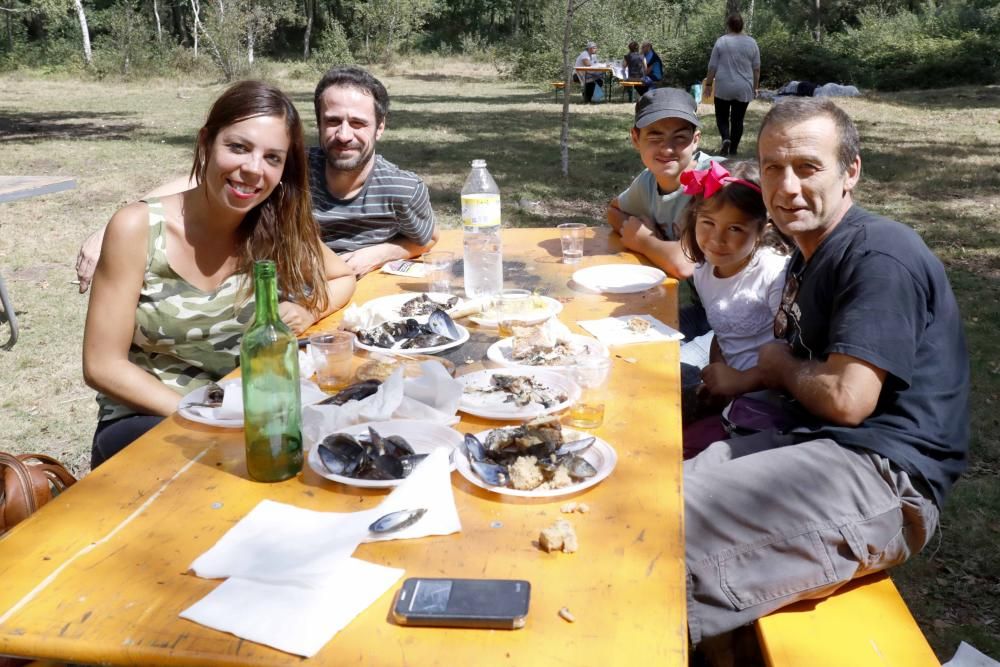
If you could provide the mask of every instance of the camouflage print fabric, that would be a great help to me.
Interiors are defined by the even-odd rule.
[[[253,291],[248,289],[248,298],[243,300],[243,274],[231,275],[215,290],[207,293],[191,285],[175,273],[168,263],[166,253],[166,221],[160,200],[150,199],[149,204],[149,239],[147,251],[147,266],[135,314],[135,328],[128,356],[131,362],[145,370],[182,395],[222,377],[238,366],[240,337],[254,314]],[[104,421],[135,414],[135,410],[98,393],[99,420]]]

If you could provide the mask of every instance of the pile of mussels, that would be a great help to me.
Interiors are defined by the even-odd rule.
[[[403,479],[409,475],[419,462],[426,458],[427,454],[416,454],[411,446],[402,436],[394,435],[384,437],[368,426],[368,435],[357,437],[344,433],[335,433],[326,437],[318,446],[319,458],[326,469],[333,474],[359,479],[374,480],[390,480]]]
[[[447,344],[460,338],[460,333],[452,318],[443,310],[439,308],[431,313],[426,324],[418,323],[416,319],[410,318],[400,321],[389,321],[368,329],[364,329],[356,333],[358,340],[363,344],[375,347],[407,349],[428,348]]]

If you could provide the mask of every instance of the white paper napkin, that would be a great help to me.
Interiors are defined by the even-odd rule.
[[[326,584],[307,587],[271,584],[234,577],[225,581],[211,593],[181,613],[183,618],[291,653],[307,657],[313,656],[340,630],[381,596],[404,574],[404,570],[384,567],[352,558],[345,558],[334,565],[329,572],[329,580]]]
[[[457,411],[462,392],[462,384],[451,377],[441,364],[431,361],[421,362],[421,376],[414,378],[404,378],[403,369],[399,368],[379,387],[376,393],[359,401],[350,401],[341,406],[327,405],[313,405],[303,409],[303,436],[307,444],[319,442],[329,434],[355,424],[394,419],[415,419],[451,425],[458,422]]]
[[[198,416],[208,419],[217,420],[243,420],[242,384],[240,378],[224,382],[220,385],[224,390],[224,398],[221,406],[217,408],[212,408],[201,406],[190,406],[186,408]],[[305,379],[300,379],[300,397],[302,405],[307,405],[324,399],[327,395],[313,382]],[[301,378],[309,377],[300,374]]]
[[[679,340],[683,339],[683,334],[650,315],[640,314],[609,317],[596,320],[579,321],[578,324],[606,346],[648,342]],[[628,328],[628,321],[635,318],[641,318],[651,325],[645,332],[638,333]]]
[[[388,589],[402,574],[402,570],[383,568],[350,558],[359,543],[446,534],[462,530],[451,485],[449,450],[436,449],[375,508],[353,513],[330,513],[307,510],[264,499],[190,567],[199,576],[210,578],[229,577],[216,590],[180,614],[184,618],[299,655],[312,656],[338,631]],[[374,536],[367,528],[376,519],[395,510],[426,508],[427,512],[415,525],[395,533]]]

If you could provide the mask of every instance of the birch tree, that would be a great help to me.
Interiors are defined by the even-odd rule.
[[[93,61],[88,25],[85,11],[81,0],[73,0],[81,30],[82,40],[82,44],[85,62],[88,67],[92,65],[92,59]]]

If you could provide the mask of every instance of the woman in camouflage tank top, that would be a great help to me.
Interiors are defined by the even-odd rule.
[[[253,313],[251,269],[254,260],[273,259],[278,267],[282,319],[297,333],[346,304],[355,287],[352,270],[322,244],[312,218],[301,120],[292,102],[279,90],[263,82],[245,81],[228,88],[214,104],[199,135],[191,174],[198,186],[184,192],[125,206],[114,215],[108,225],[92,287],[84,337],[83,362],[85,381],[98,391],[99,421],[92,449],[92,466],[98,465],[178,408],[181,397],[191,390],[221,378],[238,366],[240,337]]]

